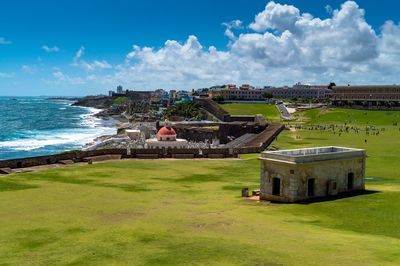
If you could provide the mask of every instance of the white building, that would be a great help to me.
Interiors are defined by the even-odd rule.
[[[146,140],[146,142],[149,148],[170,148],[168,147],[175,148],[187,148],[188,144],[187,140],[183,139],[178,139],[175,131],[172,127],[167,124],[158,131],[157,135],[156,133],[156,138],[154,138]]]

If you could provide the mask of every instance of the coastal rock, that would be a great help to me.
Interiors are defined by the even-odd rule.
[[[100,109],[106,109],[110,107],[113,104],[112,99],[111,97],[105,96],[88,96],[86,97],[75,99],[76,101],[73,105],[73,106],[77,106],[90,107]]]

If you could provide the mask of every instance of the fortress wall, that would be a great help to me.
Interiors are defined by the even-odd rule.
[[[85,157],[91,157],[107,155],[122,155],[122,158],[154,159],[161,158],[236,158],[239,154],[254,153],[258,153],[264,150],[276,137],[283,129],[285,127],[281,125],[271,125],[265,129],[250,143],[245,147],[233,148],[219,148],[197,149],[159,149],[130,149],[129,151],[126,149],[107,149],[88,151],[73,151],[60,154],[7,160],[0,160],[0,168],[21,168],[60,163],[60,161],[70,160],[74,162],[83,162]]]

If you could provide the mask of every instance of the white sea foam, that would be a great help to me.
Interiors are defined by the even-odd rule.
[[[84,114],[80,115],[80,117],[82,120],[80,123],[81,126],[92,127],[100,127],[104,125],[103,120],[99,118],[98,118],[94,116],[103,110],[100,109],[88,107],[86,108],[89,112],[88,114]]]
[[[5,141],[0,142],[0,148],[4,148],[19,151],[29,151],[46,147],[47,146],[65,145],[72,146],[76,148],[79,148],[88,143],[92,141],[97,137],[104,135],[111,134],[115,133],[115,129],[109,128],[94,128],[96,129],[89,130],[81,129],[60,131],[58,132],[50,132],[52,131],[38,133],[35,137],[24,139]]]
[[[96,138],[103,135],[110,135],[116,133],[116,128],[105,127],[101,119],[95,117],[94,115],[102,110],[94,108],[87,108],[90,112],[87,114],[80,115],[81,120],[80,124],[83,128],[70,129],[72,128],[65,129],[49,130],[25,131],[27,138],[14,140],[0,141],[0,148],[17,151],[30,151],[51,146],[67,146],[76,149],[82,148],[86,144],[91,142]]]

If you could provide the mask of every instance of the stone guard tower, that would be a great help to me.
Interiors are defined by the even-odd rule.
[[[260,199],[281,202],[295,202],[317,197],[323,197],[345,192],[365,189],[365,168],[367,155],[365,150],[332,146],[330,147],[325,147],[301,149],[276,151],[266,151],[262,153],[260,159],[261,163],[260,186]]]

